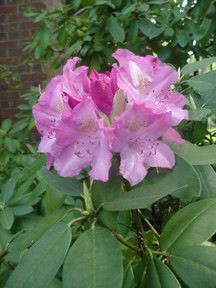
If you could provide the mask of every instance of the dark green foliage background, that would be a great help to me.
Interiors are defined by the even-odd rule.
[[[35,22],[41,23],[41,27],[34,36],[31,43],[27,46],[30,56],[44,62],[51,61],[50,69],[51,73],[63,62],[70,56],[75,55],[81,57],[84,64],[102,71],[107,69],[113,61],[111,57],[112,53],[119,47],[127,48],[136,53],[143,54],[150,54],[155,53],[164,61],[172,64],[176,67],[182,67],[192,53],[197,61],[201,57],[205,58],[216,54],[216,45],[214,39],[216,28],[215,20],[216,12],[215,1],[210,0],[190,1],[167,1],[163,0],[149,1],[114,0],[110,1],[88,0],[84,1],[78,0],[68,1],[70,4],[58,9],[41,13],[30,10],[25,15],[33,18]]]

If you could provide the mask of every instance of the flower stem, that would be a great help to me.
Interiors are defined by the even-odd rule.
[[[164,256],[168,257],[169,256],[166,252],[158,251],[151,250],[151,253],[157,255]]]
[[[90,193],[89,189],[86,183],[84,181],[83,183],[83,195],[85,203],[86,209],[89,213],[89,214],[93,214],[92,213],[94,210],[93,204]]]
[[[88,217],[85,216],[81,216],[83,217],[79,217],[75,219],[73,219],[69,222],[67,224],[69,227],[76,223],[77,222],[84,220]]]
[[[136,246],[135,246],[129,242],[125,240],[123,236],[113,231],[112,232],[113,234],[120,243],[121,241],[121,243],[137,253],[138,253],[138,250]]]
[[[144,217],[143,216],[140,210],[139,209],[139,213],[142,218],[142,219],[148,226],[159,240],[160,236],[156,229],[154,227],[149,220]]]

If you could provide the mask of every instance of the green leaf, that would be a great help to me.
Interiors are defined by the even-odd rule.
[[[139,25],[138,26],[138,21],[134,21],[133,25],[130,25],[128,31],[128,39],[130,43],[132,43],[136,42],[137,38]]]
[[[13,224],[14,220],[14,216],[13,212],[11,208],[6,207],[6,208],[1,211],[0,212],[0,223],[4,229],[5,228],[6,230],[10,230]]]
[[[66,178],[58,176],[55,172],[51,172],[49,171],[44,167],[43,167],[40,172],[41,177],[44,182],[52,189],[63,194],[66,194],[74,196],[81,196],[82,190],[82,184],[75,178]]]
[[[47,29],[49,28],[45,25],[41,27],[40,30],[40,43],[43,49],[45,49],[49,46],[50,42],[50,38],[51,34],[50,29]]]
[[[18,180],[19,185],[18,183],[16,192],[15,197],[10,200],[9,203],[12,204],[24,204],[22,203],[23,199],[26,195],[22,195],[29,192],[27,191],[31,191],[31,187],[33,182],[34,184],[34,180],[36,175],[32,175],[31,177],[20,185],[20,183]]]
[[[172,37],[173,36],[175,32],[173,28],[169,27],[167,27],[164,32],[164,35],[167,37]]]
[[[117,196],[110,200],[109,195],[106,201],[106,194],[104,194],[104,208],[111,211],[119,211],[140,208],[147,208],[155,202],[169,194],[176,193],[179,189],[179,193],[176,195],[187,201],[200,194],[200,181],[196,172],[194,168],[185,161],[183,159],[177,158],[177,163],[173,170],[164,175],[157,176],[152,184],[142,184],[139,188],[131,190],[130,192],[124,192],[115,195]]]
[[[53,280],[48,287],[49,288],[63,288],[62,283],[58,278],[54,278]]]
[[[32,206],[28,205],[21,205],[19,206],[11,206],[12,212],[13,210],[14,215],[19,216],[25,215],[31,213],[33,210]]]
[[[6,119],[2,122],[1,127],[2,130],[7,133],[10,129],[12,127],[12,123],[11,119],[7,118],[9,119]]]
[[[189,119],[193,121],[200,121],[204,118],[205,118],[210,115],[212,111],[210,109],[206,108],[199,108],[195,110],[189,110]]]
[[[135,282],[133,270],[131,266],[132,265],[129,265],[126,270],[124,274],[125,274],[124,277],[124,279],[122,287],[125,288],[134,288],[135,286]]]
[[[152,39],[158,36],[164,31],[165,27],[155,24],[148,20],[144,19],[143,19],[139,21],[139,27],[142,33],[148,37],[150,39]]]
[[[183,148],[179,148],[176,144],[171,144],[172,149],[174,150],[176,154],[183,158],[187,161],[192,165],[205,165],[212,164],[216,163],[216,145],[197,146],[187,141],[184,141],[184,145]]]
[[[125,38],[124,28],[121,25],[121,24],[117,18],[113,16],[111,16],[108,20],[108,29],[110,33],[116,42],[123,42]]]
[[[144,282],[144,287],[151,288],[182,288],[172,271],[162,262],[157,258],[154,258],[149,261]]]
[[[216,76],[216,71],[211,71],[213,72],[204,73],[206,74],[198,75],[193,77],[188,80],[189,85],[197,91],[202,93],[202,92],[207,90],[211,90],[215,88],[216,88],[216,80],[215,82]]]
[[[101,210],[98,216],[98,220],[107,227],[112,230],[115,231],[123,236],[126,236],[129,230],[129,228],[131,224],[131,218],[130,211],[125,211],[117,212],[115,211]]]
[[[111,168],[109,177],[109,181],[106,182],[96,181],[93,182],[92,193],[93,203],[95,207],[99,206],[103,203],[107,201],[111,201],[115,199],[117,197],[122,195],[122,191],[121,186],[122,185],[121,178],[118,173],[119,168],[117,164],[115,163],[114,163]]]
[[[185,32],[186,31],[180,30],[176,35],[177,41],[179,45],[183,48],[186,46],[187,46],[187,45],[190,40],[190,39]]]
[[[17,148],[16,144],[14,139],[6,137],[5,140],[5,145],[7,150],[12,153],[15,153]]]
[[[162,250],[171,250],[175,249],[183,244],[193,244],[198,245],[209,239],[216,231],[216,220],[215,222],[216,214],[216,198],[212,198],[208,199],[205,199],[191,204],[178,211],[168,222],[165,226],[161,235],[160,243]]]
[[[187,64],[183,67],[181,71],[183,73],[181,74],[187,75],[192,73],[200,69],[207,67],[216,62],[216,57],[211,57],[203,59],[200,61],[198,61],[194,63]]]
[[[77,41],[73,44],[66,50],[66,54],[70,56],[70,55],[75,54],[77,54],[81,49],[82,45],[82,41],[79,40]]]
[[[28,124],[29,123],[25,120],[26,121],[21,120],[19,121],[17,121],[14,125],[13,123],[13,128],[11,129],[10,134],[16,133],[24,129]]]
[[[12,235],[10,231],[5,229],[0,225],[0,258],[3,255],[5,250],[6,250],[7,246],[10,241],[12,237]]]
[[[205,102],[205,104],[210,104],[208,105],[216,104],[216,99],[215,95],[216,91],[216,71],[212,71],[204,74],[195,76],[191,78],[188,80],[188,84],[195,90],[204,98]]]
[[[63,204],[66,197],[66,195],[53,189],[48,186],[46,190],[45,194],[42,200],[42,209],[44,213],[44,214],[48,214],[53,212],[60,208]]]
[[[97,0],[95,4],[98,6],[102,5],[106,5],[112,8],[113,9],[115,9],[115,5],[112,3],[110,2],[112,1],[107,1],[103,0],[105,1],[101,0]]]
[[[3,202],[7,203],[12,197],[13,196],[16,184],[16,180],[13,178],[11,178],[3,185],[2,190],[1,197]]]
[[[51,281],[54,277],[61,265],[64,259],[70,244],[71,240],[71,230],[66,224],[62,223],[58,223],[45,233],[40,240],[39,240],[26,252],[18,265],[9,278],[4,288],[22,288],[26,287],[37,288],[47,287]]]
[[[170,255],[169,260],[171,266],[177,275],[191,288],[215,288],[216,270],[216,247],[194,246],[182,246],[180,249],[176,250]]]
[[[63,269],[63,287],[66,288],[102,288],[120,288],[122,284],[123,272],[121,251],[118,242],[111,233],[106,229],[97,227],[86,231],[82,234],[69,250]]]
[[[37,156],[37,159],[31,164],[26,166],[23,171],[21,176],[18,181],[18,183],[19,185],[24,183],[25,182],[29,180],[29,178],[34,177],[35,177],[36,172],[38,172],[40,168],[41,169],[44,164],[45,160],[44,156]]]
[[[42,219],[40,221],[34,228],[17,237],[14,241],[10,243],[9,247],[9,251],[13,252],[14,251],[21,251],[27,248],[36,242],[47,230],[57,222],[61,220],[67,213],[67,210],[63,209],[53,212],[55,213],[50,214]]]
[[[147,4],[141,4],[138,9],[140,12],[145,12],[149,10],[150,6]]]
[[[168,0],[150,0],[152,1],[147,1],[148,5],[149,4],[161,5],[164,4],[168,2]]]
[[[202,191],[201,196],[202,198],[215,197],[216,197],[216,174],[214,170],[211,165],[201,165],[203,166],[199,166],[195,167],[195,168],[198,173],[201,180],[202,187]]]

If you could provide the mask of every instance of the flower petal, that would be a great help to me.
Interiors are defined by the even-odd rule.
[[[116,52],[115,51],[112,55],[114,59],[115,58],[119,63],[121,67],[122,66],[126,63],[127,63],[127,62],[130,57],[136,55],[134,54],[130,51],[126,49],[117,49]]]
[[[97,71],[93,70],[90,77],[91,95],[98,108],[104,113],[108,115],[111,112],[112,108],[112,104],[114,95],[116,91],[116,89],[112,90],[116,85],[112,83],[116,79],[112,77],[112,78],[106,73],[98,73]]]
[[[109,177],[109,172],[111,165],[112,154],[110,151],[108,142],[104,135],[102,136],[101,137],[99,147],[97,148],[97,152],[94,154],[93,159],[91,163],[92,169],[89,173],[89,174],[93,179],[103,181],[107,181]]]
[[[75,67],[77,62],[79,61],[79,57],[75,57],[69,60],[68,60],[63,69],[63,90],[65,94],[69,96],[69,97],[68,101],[71,107],[72,108],[73,108],[88,94],[89,90],[89,80],[87,75],[88,69],[89,68],[85,66]]]
[[[175,129],[171,128],[169,128],[165,134],[164,134],[162,138],[164,142],[170,143],[168,142],[174,142],[180,146],[183,146],[184,142],[184,141],[181,136]]]
[[[143,159],[140,157],[141,156],[128,148],[125,147],[120,154],[121,156],[120,172],[123,177],[129,181],[131,185],[135,185],[141,181],[143,180],[147,173],[147,171],[144,166]]]
[[[158,144],[154,151],[151,154],[146,161],[148,165],[152,167],[171,168],[175,165],[175,158],[174,153],[167,144],[164,143],[160,141],[158,141],[157,144]]]
[[[65,105],[62,92],[62,76],[55,76],[51,81],[44,92],[42,93],[38,102],[38,103],[33,106],[32,112],[36,121],[36,124],[37,128],[41,135],[45,135],[51,128],[56,126],[56,122],[58,122],[61,117],[63,111],[65,107]]]
[[[54,162],[54,166],[59,175],[65,177],[72,177],[78,175],[81,171],[84,168],[89,164],[92,158],[91,155],[85,154],[85,157],[81,157],[77,156],[74,146],[69,146],[63,150],[59,156]]]

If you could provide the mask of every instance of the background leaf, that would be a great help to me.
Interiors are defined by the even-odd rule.
[[[11,208],[6,207],[6,208],[1,211],[0,212],[0,223],[6,230],[10,230],[13,224],[14,220],[14,216],[13,212]]]
[[[189,74],[193,73],[195,71],[199,70],[199,69],[207,67],[216,62],[216,57],[208,57],[210,58],[201,59],[203,60],[199,61],[193,63],[187,64],[182,68],[181,73],[186,75]]]
[[[16,180],[13,178],[11,178],[3,185],[1,195],[2,201],[6,203],[10,200],[14,193],[15,188],[16,184]]]
[[[121,24],[117,18],[113,16],[111,16],[108,21],[108,29],[110,33],[113,37],[116,42],[122,42],[124,41],[125,35],[123,27],[122,28]]]
[[[150,21],[145,19],[141,19],[139,22],[139,27],[143,34],[144,34],[151,39],[155,38],[156,37],[162,33],[164,30],[166,28],[161,25],[160,26],[155,24]]]

